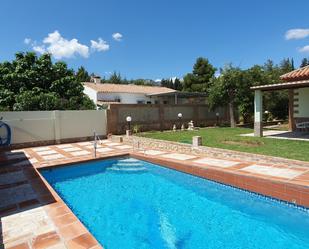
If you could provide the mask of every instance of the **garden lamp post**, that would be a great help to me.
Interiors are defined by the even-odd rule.
[[[180,125],[180,129],[181,129],[182,123],[182,117],[183,117],[182,113],[178,113],[178,116],[177,114],[179,121]]]
[[[131,125],[132,117],[131,116],[127,116],[126,119],[128,127],[128,129],[126,131],[126,135],[129,136],[131,135]]]
[[[219,112],[216,112],[216,126],[220,125],[219,124],[219,116],[220,116]]]
[[[265,110],[264,115],[265,113],[264,117],[265,115],[265,121],[267,124],[267,122],[269,118],[269,111]]]

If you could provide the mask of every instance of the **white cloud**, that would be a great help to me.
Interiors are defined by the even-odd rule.
[[[299,52],[309,53],[309,45],[307,45],[299,49]]]
[[[118,33],[113,33],[112,35],[113,39],[117,41],[121,41],[123,37],[123,35],[122,34],[117,32]]]
[[[56,59],[67,58],[71,58],[75,56],[75,55],[79,55],[85,58],[89,57],[89,47],[78,42],[78,40],[74,38],[75,39],[68,40],[62,37],[60,33],[57,30],[52,33],[48,34],[48,36],[47,37],[43,39],[43,43],[46,45],[46,51],[52,54]]]
[[[32,47],[35,52],[42,54],[47,52],[45,47],[43,45],[41,46],[34,46]]]
[[[89,58],[90,52],[103,52],[109,50],[110,48],[109,44],[104,40],[102,38],[98,38],[98,40],[90,40],[90,45],[86,45],[81,43],[75,38],[70,40],[65,38],[61,35],[59,31],[55,30],[54,32],[48,34],[40,43],[30,38],[25,38],[24,43],[28,45],[36,52],[41,54],[46,53],[50,53],[55,59],[70,58],[77,56],[82,56],[80,57]],[[91,51],[90,50],[91,47]]]
[[[91,48],[95,51],[103,52],[109,50],[110,47],[108,43],[101,38],[98,38],[98,41],[91,40]]]
[[[24,41],[24,43],[28,45],[29,44],[33,41],[29,38],[25,38]]]
[[[286,40],[297,39],[301,39],[305,38],[309,36],[309,29],[302,29],[298,28],[300,29],[292,29],[288,30],[285,34],[285,38]]]

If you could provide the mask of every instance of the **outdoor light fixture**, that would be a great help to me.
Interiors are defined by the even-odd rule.
[[[181,120],[183,115],[181,114],[183,113],[178,113],[178,116],[177,114],[179,121],[179,126],[181,130],[182,125],[182,121]]]
[[[264,113],[267,114],[270,112],[266,110]]]
[[[132,119],[132,117],[131,116],[127,116],[126,119],[126,120],[128,124],[128,130],[130,130],[130,126]]]
[[[219,112],[216,112],[215,116],[216,114],[216,125],[219,125],[219,114],[220,116]]]

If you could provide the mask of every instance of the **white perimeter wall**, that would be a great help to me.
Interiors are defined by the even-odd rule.
[[[12,133],[12,144],[56,140],[56,142],[62,139],[80,138],[83,137],[93,136],[94,129],[99,136],[105,136],[107,132],[106,125],[106,110],[83,110],[81,111],[33,111],[11,112],[0,112],[0,117],[3,117],[3,121],[11,127]]]

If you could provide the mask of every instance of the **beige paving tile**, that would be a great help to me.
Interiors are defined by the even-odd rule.
[[[264,165],[254,164],[241,169],[243,171],[259,174],[271,176],[286,178],[293,178],[298,176],[304,173],[296,170],[285,168],[280,168],[268,166]]]
[[[116,146],[121,145],[121,143],[111,142],[112,143],[108,143],[105,145],[110,146]]]
[[[54,160],[58,159],[66,157],[65,156],[61,154],[54,154],[50,155],[42,156],[43,159],[48,161],[49,160]]]
[[[97,152],[101,153],[105,153],[115,150],[111,148],[100,148],[96,150],[98,151]]]
[[[111,143],[111,141],[106,139],[107,140],[101,140],[100,143],[102,144],[106,144]]]
[[[81,146],[91,145],[93,143],[91,142],[82,142],[80,143],[76,143]]]
[[[81,148],[75,147],[69,147],[67,148],[63,148],[62,150],[66,152],[71,152],[83,150]]]
[[[147,150],[143,152],[144,154],[149,155],[154,155],[152,156],[166,154],[166,152],[155,150]]]
[[[49,150],[52,148],[48,147],[35,147],[37,148],[32,148],[32,150],[36,152],[41,151]]]
[[[35,208],[24,211],[1,218],[2,227],[3,233],[3,239],[4,243],[12,245],[14,243],[19,244],[23,241],[31,240],[31,239],[43,234],[56,231],[56,229],[53,223],[42,207]]]
[[[91,152],[83,150],[79,151],[71,152],[71,155],[76,156],[80,156],[87,155],[91,154]]]
[[[227,160],[217,159],[206,157],[193,161],[194,163],[210,165],[224,168],[227,167],[231,167],[236,165],[240,163],[239,162],[231,161]]]
[[[129,145],[121,145],[119,146],[115,146],[115,148],[120,149],[130,149],[133,147]]]
[[[59,153],[57,151],[53,150],[46,150],[44,151],[40,151],[36,152],[37,154],[42,156],[45,155],[49,155]]]
[[[90,145],[85,146],[85,148],[92,149],[94,148],[94,144]],[[97,144],[97,148],[102,148],[103,146],[99,144]]]
[[[170,153],[172,154],[167,154],[161,155],[159,156],[166,158],[180,160],[187,160],[192,159],[197,157],[195,156],[185,154],[177,153]]]
[[[71,144],[60,144],[62,145],[57,145],[56,147],[61,149],[73,147],[73,145]]]
[[[18,149],[14,150],[11,150],[12,153],[16,153],[19,152],[23,153],[27,152],[23,149]]]

